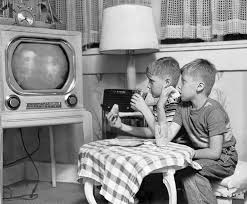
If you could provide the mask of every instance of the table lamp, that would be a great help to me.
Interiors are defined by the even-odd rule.
[[[139,54],[152,53],[158,51],[158,39],[156,34],[152,12],[152,8],[147,6],[130,4],[124,4],[120,5],[111,7],[104,9],[103,16],[102,28],[100,46],[100,52],[103,54],[125,54],[129,55],[128,63],[127,68],[127,85],[128,89],[136,89],[136,75],[134,55]]]

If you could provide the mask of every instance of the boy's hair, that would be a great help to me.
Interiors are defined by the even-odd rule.
[[[159,59],[158,59],[153,62],[147,66],[146,70],[146,74],[149,75],[160,77],[162,79],[163,79],[168,76],[172,77],[171,78],[171,86],[177,87],[175,86],[177,85],[181,72],[179,65],[179,64],[174,58],[170,57],[164,57]]]
[[[205,94],[208,96],[211,92],[213,86],[215,82],[215,78],[217,71],[215,67],[212,63],[207,60],[203,59],[197,59],[183,66],[182,70],[181,68],[182,73],[184,73],[188,74],[194,78],[198,78],[204,82],[205,86],[204,91],[205,89]]]

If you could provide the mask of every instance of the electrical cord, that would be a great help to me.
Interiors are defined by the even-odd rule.
[[[36,183],[35,184],[31,192],[31,194],[26,194],[14,196],[12,196],[12,191],[10,190],[11,192],[9,197],[3,197],[4,200],[9,201],[18,199],[27,200],[33,200],[39,197],[37,193],[35,193],[39,183],[39,172],[37,166],[36,167],[34,160],[33,162],[32,156],[28,151],[26,147],[25,142],[23,138],[23,133],[21,128],[19,128],[20,132],[21,141],[28,158],[30,159],[36,171],[37,177]],[[40,141],[39,130],[38,128],[38,133],[39,143],[40,145]],[[8,186],[8,190],[10,189]]]
[[[4,168],[11,166],[13,166],[13,165],[22,161],[28,158],[28,156],[27,156],[20,158],[11,162],[4,164],[3,165]],[[40,148],[40,140],[39,129],[38,132],[38,136],[37,134],[38,140],[38,144],[34,151],[33,151],[29,154],[32,155],[37,152]]]

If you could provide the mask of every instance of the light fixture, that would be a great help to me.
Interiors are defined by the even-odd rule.
[[[129,58],[127,68],[127,83],[128,89],[135,89],[136,83],[136,75],[134,55],[139,54],[152,53],[158,51],[158,39],[156,34],[152,12],[152,8],[147,6],[130,4],[124,4],[115,6],[104,9],[103,16],[102,30],[101,34],[100,47],[100,52],[103,54],[125,54],[129,55]]]

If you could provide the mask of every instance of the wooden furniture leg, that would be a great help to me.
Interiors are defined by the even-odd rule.
[[[2,201],[3,197],[3,129],[4,128],[0,127],[0,204],[4,201]]]
[[[169,197],[169,204],[177,204],[177,194],[175,181],[174,176],[175,170],[173,169],[168,169],[166,173],[165,171],[163,174],[163,183],[165,184],[168,191]]]
[[[92,116],[90,112],[88,111],[84,111],[83,118],[83,130],[84,144],[86,144],[93,141],[93,133],[92,120]]]
[[[245,192],[244,195],[244,204],[247,204],[247,192]]]
[[[95,198],[94,199],[93,189],[94,185],[93,184],[93,180],[91,179],[85,178],[84,189],[85,195],[87,200],[89,204],[97,204]]]
[[[217,198],[217,204],[232,204],[233,203],[231,198]]]
[[[54,145],[54,140],[53,127],[51,126],[47,127],[49,128],[50,146],[50,151],[51,165],[51,169],[52,183],[52,187],[56,187],[56,168],[55,153],[54,148],[55,150]]]

